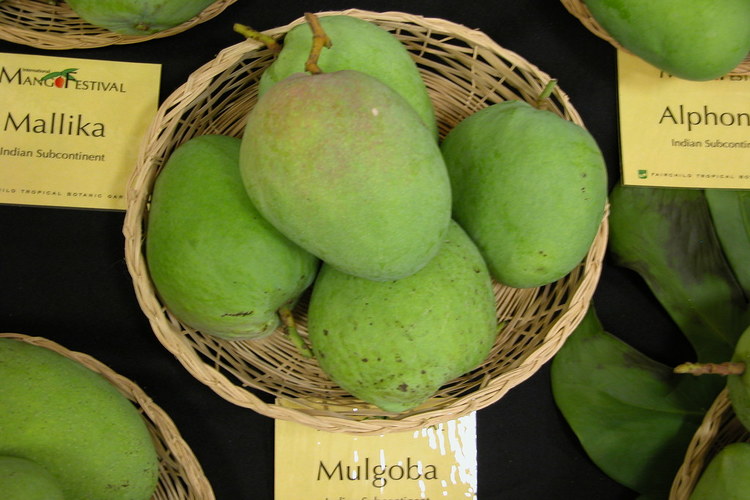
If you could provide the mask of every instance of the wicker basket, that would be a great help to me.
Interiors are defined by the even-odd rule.
[[[149,35],[122,35],[90,24],[83,20],[64,2],[53,5],[46,0],[1,0],[0,5],[0,39],[42,49],[57,50],[94,48],[119,44],[130,44],[175,35],[216,16],[237,0],[218,0],[206,8],[197,16],[177,26]]]
[[[674,479],[670,493],[669,500],[688,500],[703,471],[713,457],[726,445],[737,442],[750,442],[750,433],[735,416],[728,394],[728,390],[724,389],[717,397],[707,412],[701,424],[695,433],[689,445],[683,462]]]
[[[71,351],[52,341],[41,337],[35,337],[14,333],[0,333],[0,338],[9,338],[45,348],[62,355],[101,375],[113,385],[138,408],[153,439],[159,459],[160,471],[158,483],[152,500],[211,500],[215,498],[212,488],[205,476],[202,468],[191,450],[168,415],[147,396],[142,389],[130,380],[118,374],[102,363],[87,354]]]
[[[590,31],[598,37],[608,42],[617,49],[630,53],[628,50],[623,47],[610,35],[599,24],[593,17],[583,0],[560,0],[567,10],[574,16]],[[729,73],[731,75],[738,75],[750,73],[750,53],[734,70]]]
[[[508,322],[486,362],[476,370],[443,386],[436,397],[418,409],[393,415],[358,401],[330,381],[314,360],[300,356],[281,330],[262,340],[231,342],[211,337],[183,326],[159,301],[148,275],[143,249],[150,194],[155,177],[171,151],[191,137],[211,132],[240,137],[247,114],[257,98],[256,84],[262,71],[274,60],[273,51],[250,39],[221,51],[216,58],[198,69],[160,108],[140,152],[136,168],[130,180],[124,226],[126,260],[140,304],[159,340],[194,376],[229,401],[273,418],[295,421],[326,431],[371,434],[412,430],[456,418],[491,404],[536,371],[555,354],[584,315],[600,276],[608,229],[606,216],[585,260],[561,281],[541,288],[515,289],[495,283],[498,319]],[[345,14],[369,20],[394,33],[414,56],[434,102],[442,136],[466,116],[491,103],[514,98],[534,102],[551,79],[519,56],[500,47],[483,33],[446,21],[397,12],[377,13],[353,9],[344,11],[324,12],[318,15]],[[538,104],[580,125],[581,119],[561,89],[555,88],[551,96]],[[306,337],[306,301],[303,296],[294,312],[301,336]],[[265,32],[277,38],[305,19],[300,18],[289,25]]]

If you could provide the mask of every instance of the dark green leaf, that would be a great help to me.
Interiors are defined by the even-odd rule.
[[[640,493],[659,496],[668,490],[691,439],[715,393],[713,378],[687,377],[673,374],[671,368],[649,358],[603,330],[592,305],[584,319],[553,359],[551,375],[553,394],[557,405],[588,455],[601,470],[618,482]]]
[[[748,323],[747,301],[724,255],[715,231],[703,190],[652,188],[617,185],[610,195],[611,208],[609,249],[616,262],[639,273],[661,304],[670,315],[696,351],[697,361],[720,362],[730,359],[737,339]]]
[[[714,226],[725,255],[746,295],[750,297],[750,192],[745,190],[710,189],[704,191]]]

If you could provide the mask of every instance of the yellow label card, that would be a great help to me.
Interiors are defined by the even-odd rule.
[[[618,77],[622,180],[624,184],[663,187],[715,188],[750,189],[750,75],[727,76],[714,80],[702,82],[681,79],[662,72],[632,55],[618,50]]]
[[[0,203],[119,210],[126,209],[125,189],[147,129],[157,110],[161,65],[150,64],[0,53]]]
[[[317,430],[299,423],[277,420],[275,424],[275,500],[400,500],[477,499],[476,452],[476,414],[472,414],[420,430],[365,436]]]

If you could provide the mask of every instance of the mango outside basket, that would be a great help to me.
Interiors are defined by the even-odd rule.
[[[140,412],[153,439],[159,459],[160,471],[157,487],[151,500],[214,500],[215,496],[201,466],[169,416],[136,384],[89,355],[69,350],[53,341],[40,337],[34,337],[16,333],[0,333],[0,338],[12,339],[45,348],[64,356],[99,374],[105,378],[133,403]]]
[[[674,479],[668,500],[688,500],[694,489],[703,471],[713,457],[726,445],[737,442],[750,442],[750,433],[735,416],[728,394],[728,390],[724,389],[717,397],[707,412],[701,424],[695,433],[689,445],[683,462]]]
[[[560,0],[566,9],[583,24],[583,26],[595,35],[611,44],[615,48],[629,53],[629,51],[623,47],[610,35],[606,31],[593,17],[583,0]],[[736,68],[729,73],[731,75],[740,75],[750,73],[750,53]]]
[[[147,233],[149,197],[155,178],[168,156],[178,145],[199,134],[242,135],[246,115],[257,98],[256,84],[263,70],[274,60],[273,52],[255,41],[248,40],[222,50],[215,59],[200,68],[162,104],[145,140],[128,188],[128,204],[123,230],[126,242],[126,260],[140,304],[159,340],[195,377],[228,401],[276,419],[295,421],[322,430],[358,434],[376,434],[417,429],[459,417],[491,404],[532,375],[556,353],[583,317],[599,279],[607,238],[607,215],[601,222],[600,229],[584,261],[561,281],[540,288],[514,289],[495,283],[498,319],[507,322],[486,362],[477,369],[443,386],[435,397],[420,408],[392,415],[357,400],[329,380],[314,360],[302,357],[280,329],[266,339],[229,342],[199,333],[183,325],[161,304],[148,274],[143,245]],[[369,20],[394,33],[414,56],[433,100],[442,136],[467,115],[494,102],[517,99],[534,102],[551,79],[521,57],[500,47],[483,33],[443,20],[395,12],[377,13],[358,10],[323,12],[318,15],[345,14]],[[552,96],[537,104],[581,125],[581,119],[561,89],[555,87]],[[300,334],[306,338],[306,300],[303,296],[294,312]],[[300,18],[289,25],[264,32],[278,38],[305,19]]]
[[[83,20],[65,3],[61,1],[53,5],[46,0],[1,0],[0,5],[0,39],[11,42],[49,50],[78,49],[93,48],[121,44],[131,44],[174,35],[213,18],[237,0],[218,0],[210,5],[195,17],[179,25],[157,33],[148,35],[122,35],[90,24]]]

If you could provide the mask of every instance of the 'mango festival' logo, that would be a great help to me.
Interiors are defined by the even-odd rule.
[[[71,68],[60,71],[51,72],[40,78],[41,81],[53,80],[53,83],[56,88],[63,88],[68,86],[68,82],[71,81],[75,82],[77,81],[74,75],[78,69],[76,68]]]
[[[126,93],[125,82],[121,81],[90,79],[78,76],[79,68],[69,68],[58,71],[52,71],[48,68],[42,69],[15,67],[17,68],[8,68],[0,65],[0,85],[6,84],[28,87],[40,87],[66,89],[73,91],[116,93]]]

